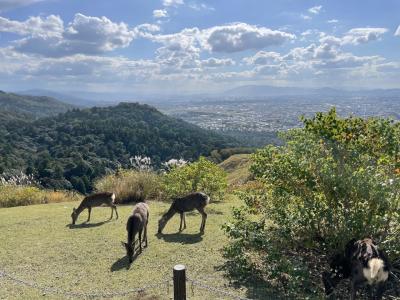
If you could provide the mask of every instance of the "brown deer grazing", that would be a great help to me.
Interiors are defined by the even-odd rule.
[[[114,203],[115,199],[115,193],[104,192],[102,193],[98,193],[90,195],[84,198],[77,209],[73,208],[73,211],[71,215],[72,219],[72,224],[74,225],[79,215],[83,210],[87,208],[88,210],[88,218],[86,222],[90,222],[91,211],[92,207],[97,207],[103,205],[103,204],[107,206],[111,207],[111,215],[110,219],[112,219],[114,210],[115,210],[117,220],[118,218],[118,214],[116,206]]]
[[[209,203],[210,199],[206,194],[198,192],[192,193],[184,197],[174,199],[173,203],[171,205],[170,209],[163,215],[159,221],[158,232],[160,234],[169,220],[177,213],[179,213],[181,219],[179,231],[182,231],[182,224],[184,229],[186,229],[185,211],[186,212],[196,209],[199,211],[202,216],[202,222],[200,228],[200,232],[204,233],[205,226],[207,217],[207,215],[204,210],[205,206]]]
[[[127,239],[127,243],[121,242],[126,249],[127,255],[129,258],[129,262],[132,263],[135,249],[135,237],[137,233],[139,237],[139,244],[140,252],[142,252],[142,233],[144,230],[143,238],[145,242],[145,247],[149,246],[148,245],[147,234],[147,228],[149,217],[149,206],[145,203],[141,202],[141,203],[136,204],[131,215],[128,219],[126,227],[128,234]]]

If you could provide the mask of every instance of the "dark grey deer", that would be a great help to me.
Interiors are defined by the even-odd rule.
[[[132,263],[135,249],[135,237],[138,233],[139,240],[139,244],[140,252],[142,252],[142,233],[144,230],[143,239],[145,242],[145,247],[149,246],[148,245],[147,234],[147,228],[149,217],[149,206],[145,203],[141,202],[141,203],[136,204],[134,208],[132,213],[128,219],[126,227],[128,234],[127,239],[127,243],[121,242],[126,249],[127,255],[129,258],[129,262]]]
[[[103,204],[107,206],[111,207],[111,215],[110,219],[112,219],[114,210],[115,210],[117,220],[118,218],[118,214],[116,206],[114,202],[115,202],[115,194],[113,193],[108,192],[104,192],[102,193],[98,193],[90,195],[84,198],[80,204],[78,208],[73,208],[73,211],[71,215],[72,220],[72,224],[74,225],[79,215],[83,210],[87,208],[88,210],[88,217],[87,222],[91,221],[90,220],[91,212],[92,207],[97,207],[103,205]]]
[[[205,194],[199,192],[195,192],[183,197],[178,198],[174,199],[169,210],[163,215],[159,221],[158,233],[161,234],[168,221],[177,213],[181,214],[180,215],[180,225],[179,232],[186,228],[185,212],[191,211],[195,209],[199,211],[202,216],[202,222],[200,228],[200,232],[204,233],[207,216],[204,209],[211,199]]]

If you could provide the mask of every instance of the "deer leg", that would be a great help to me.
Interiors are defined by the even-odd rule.
[[[202,216],[202,221],[200,229],[201,234],[202,233],[204,233],[205,226],[207,217],[207,215],[204,210],[204,208],[198,208],[198,210]]]
[[[111,208],[111,214],[110,219],[114,218],[113,217],[114,209],[112,205]]]
[[[184,225],[184,229],[186,229],[186,217],[184,212],[183,215],[183,219]]]
[[[139,230],[139,247],[141,253],[142,251],[142,232],[143,231]]]
[[[183,231],[182,230],[182,227],[183,223],[184,213],[182,212],[180,212],[180,223],[179,232]]]
[[[91,221],[90,220],[91,214],[91,209],[93,208],[89,207],[88,208],[88,217],[87,222]]]
[[[119,218],[116,205],[114,203],[113,207],[115,211],[116,215],[116,219],[118,219]]]
[[[145,247],[149,246],[148,245],[147,232],[147,226],[148,222],[146,222],[144,229],[144,233]]]

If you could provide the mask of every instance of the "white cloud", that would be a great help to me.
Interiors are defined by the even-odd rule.
[[[220,59],[212,57],[210,58],[202,61],[202,66],[208,67],[211,68],[224,67],[231,66],[235,65],[235,62],[231,59],[230,58],[226,59]]]
[[[200,3],[192,2],[193,3],[189,3],[188,6],[190,8],[198,11],[205,10],[214,11],[215,9],[215,8],[211,6],[204,3]]]
[[[326,22],[331,24],[333,23],[337,23],[340,22],[336,19],[331,19]]]
[[[315,6],[308,9],[308,12],[313,14],[317,14],[315,15],[319,14],[322,8],[321,4],[320,6]]]
[[[399,25],[394,35],[396,36],[400,36],[400,25]]]
[[[282,59],[280,53],[274,52],[259,51],[253,56],[244,58],[243,61],[248,65],[265,65],[281,61]]]
[[[55,57],[66,56],[80,53],[83,54],[97,54],[111,51],[115,49],[127,47],[132,41],[135,35],[134,31],[129,29],[125,23],[115,23],[105,17],[91,17],[78,13],[67,27],[64,27],[63,22],[59,16],[50,15],[46,18],[36,17],[31,17],[23,22],[13,21],[0,17],[0,31],[15,33],[26,37],[14,42],[15,49],[21,52],[40,54],[44,56]]]
[[[164,18],[168,17],[168,13],[167,10],[163,9],[159,9],[157,10],[153,10],[153,17],[156,18]]]
[[[301,14],[300,17],[305,20],[311,20],[312,18],[311,17],[307,15]]]
[[[280,45],[287,41],[295,39],[295,35],[286,32],[274,30],[264,27],[260,27],[244,23],[236,23],[227,25],[217,26],[202,31],[203,40],[201,41],[204,47],[213,52],[222,52],[229,53],[242,51],[252,49],[262,49],[266,47]]]
[[[163,5],[167,7],[172,6],[176,6],[185,4],[184,3],[184,1],[182,0],[163,0]]]
[[[342,43],[345,44],[351,44],[356,45],[369,42],[371,41],[378,40],[382,35],[388,31],[388,29],[384,28],[375,28],[367,27],[365,28],[354,28],[347,32],[343,38],[342,39]]]
[[[32,4],[44,1],[45,0],[0,0],[0,11],[3,11],[19,7],[23,6],[27,6]]]
[[[64,25],[62,20],[59,16],[51,15],[45,18],[39,17],[30,17],[25,21],[22,22],[18,21],[14,21],[0,16],[0,32],[5,32],[14,33],[20,35],[30,35],[36,37],[61,37],[64,30]]]

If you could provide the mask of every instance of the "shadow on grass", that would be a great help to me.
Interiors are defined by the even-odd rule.
[[[287,298],[282,295],[278,294],[270,284],[261,278],[257,276],[250,276],[246,277],[240,274],[230,271],[229,263],[225,263],[225,264],[215,267],[215,271],[223,271],[225,272],[224,276],[229,279],[231,285],[236,289],[246,289],[246,298],[257,300],[268,299],[273,299],[282,300]]]
[[[95,223],[89,223],[85,222],[80,224],[67,224],[66,227],[69,227],[71,229],[75,229],[90,228],[97,227],[105,224],[111,221],[112,220],[108,220],[104,221]]]
[[[156,234],[157,238],[162,239],[166,242],[171,243],[192,244],[198,243],[202,241],[203,237],[202,238],[203,233],[189,234],[183,233],[177,232],[179,233],[167,234]]]
[[[111,269],[110,267],[111,272],[119,271],[123,269],[129,270],[131,265],[129,262],[129,260],[128,256],[124,256],[112,264]],[[134,259],[136,259],[137,255],[136,253]]]
[[[129,270],[131,266],[131,264],[134,263],[137,258],[141,253],[140,251],[139,244],[137,243],[135,243],[135,252],[132,258],[132,262],[130,264],[128,256],[125,256],[119,259],[115,262],[113,264],[110,269],[112,273],[113,272],[118,271],[124,269]],[[142,252],[147,248],[145,247]]]

